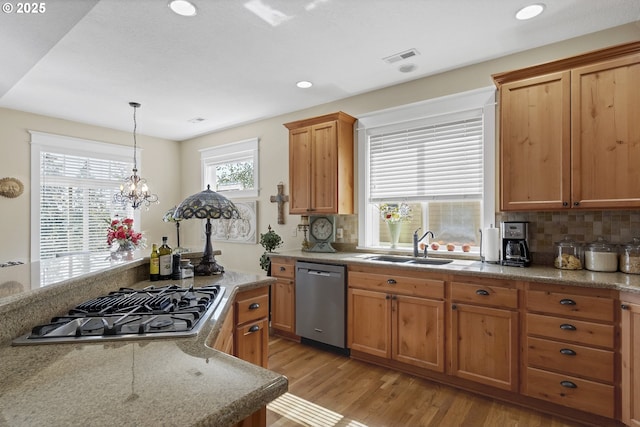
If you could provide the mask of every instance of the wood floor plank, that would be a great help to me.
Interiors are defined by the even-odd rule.
[[[289,392],[268,405],[267,425],[274,427],[441,427],[584,427],[579,424],[460,390],[416,377],[273,336],[269,345],[269,368],[286,376],[289,380]]]

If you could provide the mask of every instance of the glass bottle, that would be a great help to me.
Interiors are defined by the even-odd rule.
[[[160,262],[157,244],[153,243],[150,258],[150,263],[149,265],[150,275],[149,277],[150,281],[158,281],[160,278]]]
[[[160,276],[160,280],[167,280],[171,279],[172,273],[172,249],[167,243],[167,237],[163,235],[162,239],[163,243],[158,249],[160,266],[160,270],[159,272]]]

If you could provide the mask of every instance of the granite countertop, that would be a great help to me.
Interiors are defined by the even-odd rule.
[[[145,340],[131,340],[14,346],[4,343],[0,348],[0,426],[42,425],[55,426],[160,426],[227,426],[241,420],[287,391],[288,381],[284,376],[212,349],[206,345],[216,337],[237,291],[268,285],[273,282],[273,278],[247,273],[227,272],[219,276],[198,277],[181,281],[180,286],[218,284],[225,288],[225,298],[195,337]],[[23,298],[32,302],[40,300],[46,308],[46,298],[56,299],[68,291],[75,291],[73,276],[51,288],[54,292],[27,292]],[[4,322],[15,322],[22,319],[11,319],[18,315],[7,307],[23,304],[21,299],[2,300]],[[111,272],[137,268],[145,261],[136,260],[102,270],[102,276],[109,276]],[[150,285],[149,281],[139,281],[128,286],[140,288]],[[80,274],[77,280],[86,280],[86,274]],[[98,280],[98,276],[90,275],[91,280]]]
[[[563,270],[547,266],[513,267],[481,262],[476,260],[468,259],[454,259],[452,263],[440,265],[427,265],[395,263],[369,260],[371,256],[380,254],[356,252],[345,252],[327,253],[307,252],[298,250],[273,253],[274,256],[304,260],[313,262],[347,264],[370,266],[381,266],[408,269],[416,271],[425,271],[462,275],[491,277],[499,279],[514,280],[542,283],[613,289],[626,292],[640,293],[640,275],[627,274],[619,272],[595,272],[587,270]]]

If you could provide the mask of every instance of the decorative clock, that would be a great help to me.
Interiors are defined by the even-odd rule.
[[[335,241],[335,217],[331,216],[310,216],[309,239],[311,246],[308,251],[315,252],[337,252],[330,244]]]

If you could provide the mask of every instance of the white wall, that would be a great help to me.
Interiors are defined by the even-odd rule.
[[[316,116],[341,110],[356,117],[362,114],[459,92],[493,85],[492,74],[525,67],[627,42],[640,40],[640,22],[620,27],[544,47],[447,72],[307,109],[181,142],[182,166],[182,194],[186,196],[201,191],[199,149],[233,142],[254,137],[260,138],[260,195],[258,199],[258,233],[265,233],[269,224],[283,239],[285,244],[281,250],[300,248],[302,240],[301,232],[295,237],[291,236],[301,217],[285,215],[285,225],[278,225],[276,204],[269,202],[269,195],[276,195],[276,186],[281,180],[285,185],[285,194],[289,194],[288,171],[288,133],[283,123]],[[214,249],[222,249],[222,255],[216,258],[227,269],[260,272],[258,260],[263,251],[261,245],[252,245],[214,242]],[[202,250],[203,244],[200,221],[184,221],[181,226],[182,234],[181,240],[192,249]],[[288,213],[288,205],[284,207]]]

